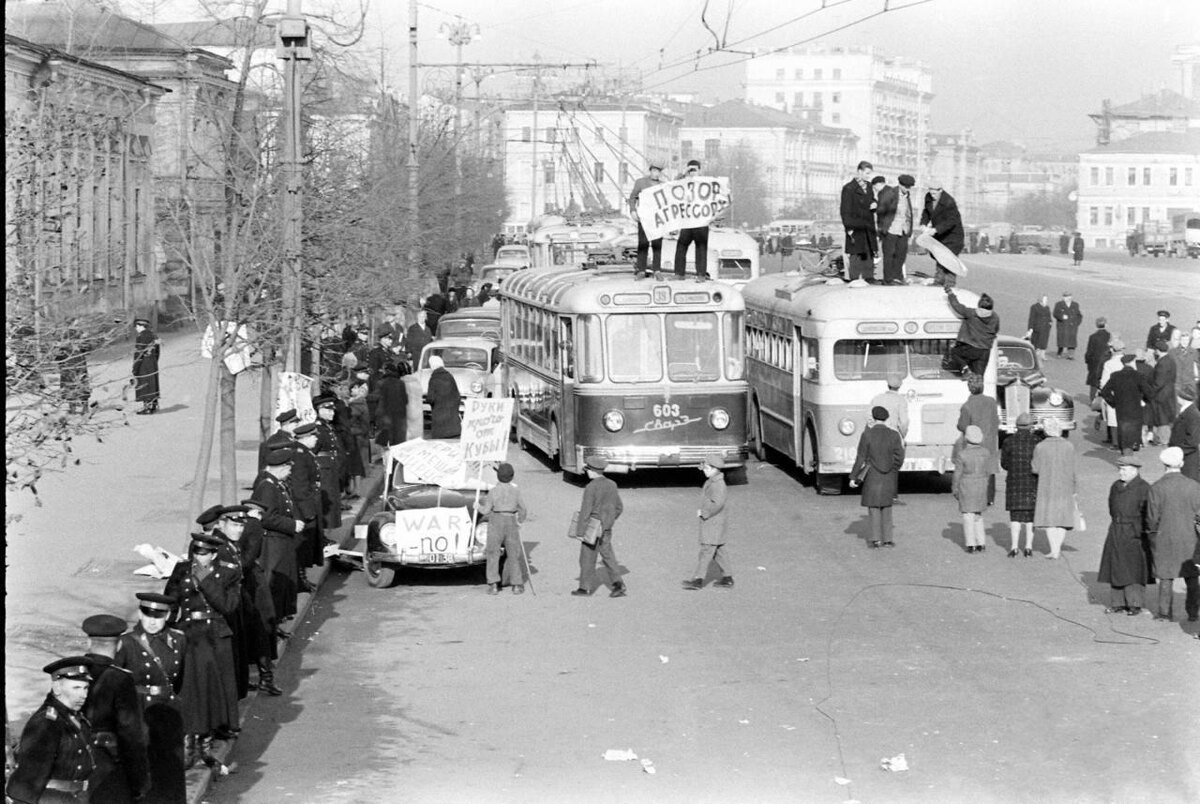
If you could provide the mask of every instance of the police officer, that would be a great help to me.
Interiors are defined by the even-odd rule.
[[[298,589],[302,592],[312,593],[316,588],[307,580],[306,569],[323,563],[324,521],[323,512],[324,498],[321,472],[316,456],[318,437],[316,423],[310,422],[296,428],[296,441],[291,450],[294,454],[289,484],[296,507],[305,524],[303,532],[297,543]]]
[[[174,600],[176,608],[174,622],[187,636],[181,692],[185,727],[192,761],[197,753],[210,768],[221,764],[212,753],[212,742],[217,732],[234,730],[238,722],[237,695],[231,630],[225,618],[235,610],[240,598],[240,572],[232,570],[216,559],[222,540],[212,534],[198,533],[192,535],[188,559],[177,563],[162,593]]]
[[[139,800],[149,787],[149,776],[146,739],[143,727],[141,706],[135,680],[130,672],[114,664],[118,640],[126,630],[127,624],[122,618],[106,614],[97,614],[83,620],[82,629],[90,639],[86,656],[91,662],[92,682],[82,712],[92,727],[96,772],[89,796],[94,801],[118,804]]]
[[[275,634],[276,617],[264,561],[265,531],[263,521],[266,505],[251,498],[242,502],[246,509],[243,534],[239,544],[242,550],[242,601],[240,609],[243,623],[243,655],[256,663],[258,671],[257,689],[273,696],[282,695],[282,690],[274,684],[274,661],[277,657]]]
[[[291,445],[294,439],[294,429],[302,423],[296,409],[289,409],[276,416],[276,421],[280,427],[266,439],[260,443],[258,451],[258,471],[261,472],[265,466],[267,456],[271,450]]]
[[[113,665],[129,671],[136,685],[147,735],[147,756],[150,780],[149,790],[141,800],[142,804],[183,804],[187,799],[186,793],[183,719],[178,693],[182,680],[183,661],[186,639],[182,631],[166,627],[174,599],[158,593],[136,593],[139,604],[139,618],[133,629],[119,638]]]
[[[271,450],[267,458],[267,465],[255,480],[251,499],[263,506],[262,522],[264,533],[264,567],[275,613],[277,631],[281,637],[287,633],[279,630],[279,624],[296,614],[297,580],[297,542],[305,524],[295,504],[289,483],[295,452],[290,448]]]
[[[328,531],[340,527],[342,522],[341,509],[341,483],[342,467],[345,461],[341,439],[333,424],[335,416],[337,399],[334,394],[323,394],[313,399],[313,405],[317,413],[316,428],[317,440],[314,452],[320,473],[323,520],[323,528]],[[398,361],[390,365],[401,365]],[[329,539],[322,539],[327,543]]]
[[[17,765],[8,782],[6,793],[12,799],[23,804],[70,802],[87,802],[90,780],[96,768],[90,723],[81,713],[91,681],[89,658],[81,656],[61,658],[42,669],[51,676],[51,691],[40,708],[34,712],[22,733],[16,755]]]

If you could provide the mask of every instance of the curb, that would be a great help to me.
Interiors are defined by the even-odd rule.
[[[376,474],[373,463],[366,487],[350,513],[351,522],[342,526],[343,534],[338,541],[341,548],[354,543],[354,525],[359,524],[371,503],[381,494],[383,485],[383,471],[381,466]],[[188,804],[199,804],[214,783],[214,771],[201,763],[186,772],[187,796]],[[298,624],[305,619],[313,600],[330,571],[333,562],[328,560],[309,574],[309,579],[317,588],[317,592],[300,594],[294,622]],[[239,726],[247,721],[259,694],[255,689],[239,704]],[[236,745],[236,738],[229,741],[215,741],[214,756],[223,763]],[[290,640],[279,640],[277,664],[284,657]]]

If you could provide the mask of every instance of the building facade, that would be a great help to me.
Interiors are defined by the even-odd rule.
[[[614,104],[610,102],[557,99],[551,102],[517,104],[504,110],[505,143],[504,166],[505,186],[511,212],[506,228],[523,227],[537,215],[572,212],[628,212],[626,201],[636,179],[645,174],[650,161],[661,162],[671,176],[680,169],[679,136],[681,117],[647,103]]]
[[[163,299],[163,288],[154,254],[155,228],[153,158],[153,139],[157,107],[167,90],[148,80],[6,33],[5,85],[6,145],[6,287],[9,303],[27,302],[50,319],[90,313],[109,313],[145,309]]]
[[[956,201],[964,221],[968,223],[980,223],[982,162],[980,150],[969,128],[958,134],[931,134],[928,139],[927,173],[918,176],[919,186],[929,186],[933,183],[939,183]]]
[[[769,52],[747,62],[745,98],[750,102],[772,107],[834,128],[846,128],[858,137],[857,156],[872,162],[878,171],[890,177],[901,173],[920,174],[924,166],[933,95],[931,70],[925,64],[910,59],[885,55],[872,46],[854,47],[819,46]],[[853,172],[852,164],[843,171],[844,177]]]
[[[1051,195],[1068,192],[1078,186],[1078,154],[1032,153],[1019,144],[1003,141],[994,141],[980,146],[981,171],[980,202],[984,217],[1002,220],[1009,205],[1023,196],[1036,195]]]

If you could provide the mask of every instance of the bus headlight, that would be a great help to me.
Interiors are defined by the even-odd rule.
[[[619,432],[623,427],[625,422],[624,415],[619,411],[614,409],[606,412],[603,417],[603,423],[605,428],[611,432]]]
[[[846,418],[840,420],[838,427],[840,433],[845,436],[850,436],[855,432],[856,426],[853,420]]]
[[[483,390],[483,384],[481,380],[473,380],[470,387],[472,393],[481,394]]]
[[[724,430],[730,425],[730,417],[728,411],[722,408],[714,408],[709,415],[709,421],[711,426],[717,430]]]
[[[1059,391],[1054,391],[1049,394],[1048,400],[1051,406],[1061,406],[1064,401],[1063,395]]]

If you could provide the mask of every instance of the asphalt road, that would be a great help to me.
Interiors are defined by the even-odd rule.
[[[1090,530],[1069,536],[1062,561],[1005,557],[1009,533],[1001,510],[987,512],[988,551],[964,554],[958,516],[943,477],[916,477],[902,483],[895,550],[867,550],[865,517],[856,497],[817,497],[795,472],[771,462],[750,464],[746,482],[731,489],[737,588],[684,593],[679,587],[695,561],[700,472],[642,473],[619,480],[626,509],[616,528],[616,547],[631,594],[625,599],[574,598],[577,546],[561,534],[582,493],[533,454],[513,452],[518,480],[534,513],[522,530],[537,595],[487,597],[478,572],[403,574],[393,589],[371,590],[360,573],[337,573],[326,583],[279,673],[286,696],[259,700],[232,755],[241,769],[210,791],[210,802],[549,801],[964,801],[1178,802],[1200,800],[1200,718],[1196,717],[1200,647],[1186,624],[1104,615],[1108,589],[1093,583],[1103,541],[1106,490],[1114,478],[1111,455],[1086,431],[1071,437],[1080,454],[1081,502]],[[1070,286],[1088,318],[1108,314],[1116,331],[1144,334],[1160,305],[1175,308],[1178,321],[1195,319],[1197,273],[1159,269],[1132,286],[1121,264],[1074,271],[1062,259],[997,255],[972,259],[968,287],[995,295],[1006,333],[1021,334],[1028,305],[1042,291],[1054,297]],[[1082,359],[1049,361],[1051,382],[1082,393]],[[607,749],[628,749],[653,763],[654,775],[636,761],[605,761]],[[879,760],[903,753],[911,769],[887,773]]]

